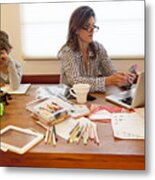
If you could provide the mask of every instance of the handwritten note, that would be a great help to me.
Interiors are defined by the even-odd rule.
[[[123,139],[144,139],[144,118],[143,118],[138,114],[135,112],[131,113],[116,113],[112,115],[112,127],[114,134],[115,137]]]

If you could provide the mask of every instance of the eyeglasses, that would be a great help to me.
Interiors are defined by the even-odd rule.
[[[99,29],[99,27],[95,25],[91,26],[88,26],[86,25],[81,28],[85,30],[88,32],[93,32],[91,31],[97,32]]]

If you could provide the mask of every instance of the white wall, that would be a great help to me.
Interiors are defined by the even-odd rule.
[[[10,41],[13,47],[13,49],[12,53],[13,57],[21,62],[23,66],[23,74],[58,74],[60,71],[60,62],[58,61],[24,61],[22,54],[20,30],[20,13],[19,4],[2,4],[1,7],[1,29],[5,31],[9,34],[10,38]]]
[[[15,59],[20,61],[23,67],[23,74],[59,74],[60,72],[60,62],[56,60],[50,61],[44,60],[46,61],[24,61],[22,54],[22,45],[21,41],[20,20],[20,13],[19,4],[1,4],[1,29],[5,31],[9,34],[11,45],[12,43],[13,49],[12,54],[14,58]],[[144,69],[144,62],[143,60],[139,60],[133,61],[127,60],[123,61],[123,67],[120,63],[123,60],[114,60],[114,64],[118,70],[120,70],[127,71],[131,64],[137,63],[140,71]]]

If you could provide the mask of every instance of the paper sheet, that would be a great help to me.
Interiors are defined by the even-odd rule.
[[[87,118],[83,117],[80,118],[75,120],[76,119],[70,118],[58,124],[56,124],[56,132],[58,135],[66,140],[70,137],[70,134],[69,134],[71,131],[75,126],[78,122],[82,125],[86,125],[87,124],[92,123],[95,128],[96,128],[96,124],[92,122]]]
[[[112,126],[114,134],[114,136],[123,139],[144,139],[144,118],[143,118],[138,114],[135,112],[131,113],[116,113],[112,115]]]
[[[69,134],[75,125],[76,125],[77,121],[71,118],[68,119],[58,124],[56,124],[56,133],[61,137],[66,140],[69,138]]]

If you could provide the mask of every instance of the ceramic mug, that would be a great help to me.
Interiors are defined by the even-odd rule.
[[[72,88],[70,88],[70,94],[75,97],[76,97],[77,102],[81,104],[83,104],[87,102],[87,96],[90,89],[90,85],[88,84],[84,84],[80,83],[78,84],[74,84]]]

